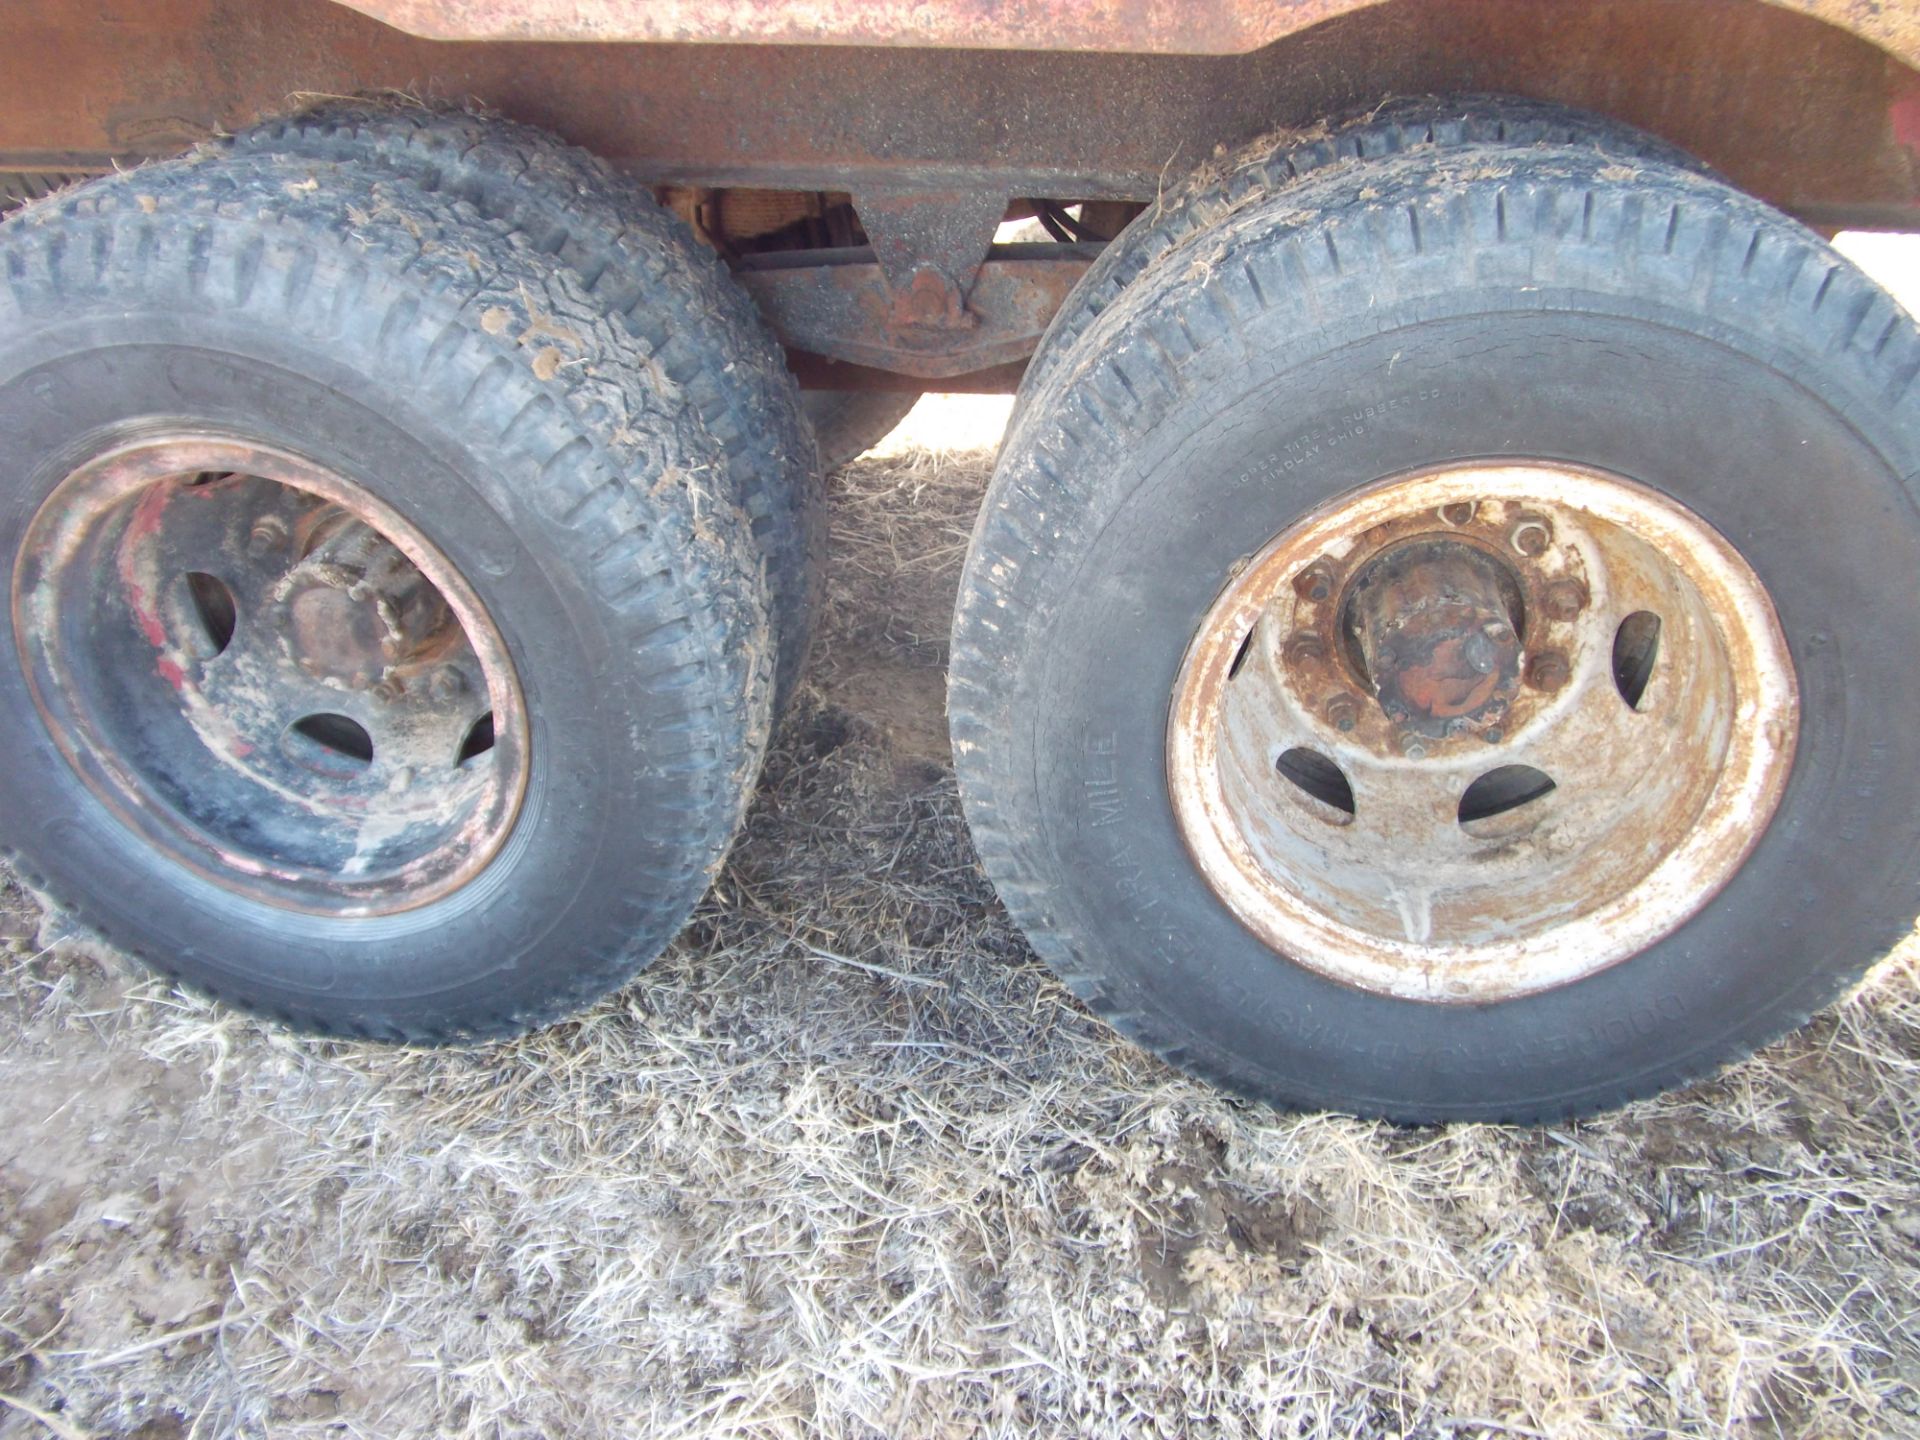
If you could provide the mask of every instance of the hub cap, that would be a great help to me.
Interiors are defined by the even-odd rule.
[[[463,577],[400,516],[357,485],[288,453],[216,436],[175,436],[114,449],[72,473],[38,512],[22,549],[12,604],[15,634],[37,705],[61,750],[90,787],[136,832],[201,874],[262,901],[312,913],[361,916],[418,907],[465,884],[496,854],[516,818],[526,786],[526,709],[501,637]]]
[[[1641,951],[1697,913],[1736,871],[1771,819],[1790,771],[1797,733],[1797,693],[1788,650],[1764,588],[1732,546],[1679,503],[1624,478],[1567,464],[1535,462],[1446,467],[1375,484],[1324,508],[1277,537],[1229,583],[1192,642],[1169,713],[1168,774],[1176,816],[1201,874],[1243,923],[1278,951],[1335,979],[1376,993],[1429,1001],[1492,1001],[1566,984]]]

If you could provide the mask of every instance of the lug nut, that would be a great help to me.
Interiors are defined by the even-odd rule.
[[[1543,554],[1551,543],[1552,531],[1550,524],[1544,517],[1537,515],[1523,515],[1518,517],[1509,532],[1509,543],[1517,553],[1530,558]]]
[[[402,682],[396,678],[386,678],[374,684],[370,692],[375,699],[385,703],[391,703],[405,693],[405,688]]]
[[[429,695],[436,702],[448,702],[462,695],[466,689],[466,679],[454,666],[442,666],[431,675],[428,688]]]
[[[1463,527],[1471,523],[1477,511],[1477,503],[1470,501],[1449,503],[1440,507],[1439,512],[1440,517],[1446,524],[1457,527]]]
[[[1552,583],[1546,590],[1543,608],[1549,619],[1562,622],[1573,620],[1586,607],[1589,597],[1585,586],[1577,580],[1563,579]]]
[[[1329,599],[1333,590],[1333,577],[1330,569],[1324,561],[1316,561],[1303,569],[1294,579],[1293,584],[1297,595],[1306,600],[1317,603]]]
[[[1353,731],[1357,722],[1357,708],[1351,696],[1341,694],[1333,697],[1326,702],[1323,713],[1330,724],[1343,733]]]
[[[249,534],[248,551],[253,558],[260,558],[271,552],[279,549],[286,543],[289,532],[285,521],[277,515],[267,515],[257,519]]]
[[[1325,643],[1319,635],[1310,631],[1298,631],[1288,638],[1284,652],[1286,660],[1291,664],[1306,664],[1316,662],[1324,658],[1326,651]]]
[[[1527,685],[1535,689],[1549,693],[1556,692],[1567,684],[1571,677],[1570,665],[1566,657],[1559,652],[1549,651],[1534,655],[1527,663],[1525,676]]]
[[[1413,736],[1407,736],[1402,738],[1401,751],[1406,757],[1413,760],[1420,760],[1425,758],[1427,754],[1427,747],[1423,741]]]

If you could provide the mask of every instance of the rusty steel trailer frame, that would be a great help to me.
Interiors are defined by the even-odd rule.
[[[1379,0],[1024,0],[1018,5],[967,0],[685,0],[672,4],[636,3],[632,0],[342,0],[346,5],[412,34],[438,40],[547,40],[783,43],[1160,53],[1235,54],[1250,51],[1332,18],[1385,2]],[[1868,0],[1767,0],[1777,5],[1830,21],[1913,61],[1920,56],[1920,21],[1906,5]]]
[[[735,256],[738,272],[787,345],[804,384],[829,387],[1010,389],[1058,303],[1095,252],[1082,244],[994,246],[994,229],[1027,201],[1147,201],[1216,152],[1276,130],[1301,130],[1395,94],[1501,91],[1584,106],[1641,126],[1693,151],[1735,183],[1820,228],[1920,228],[1920,3],[1907,0],[1047,0],[187,0],[50,1],[0,10],[0,173],[51,177],[90,173],[163,155],[299,104],[303,96],[388,90],[439,101],[474,102],[555,131],[656,187],[847,194],[869,244]]]

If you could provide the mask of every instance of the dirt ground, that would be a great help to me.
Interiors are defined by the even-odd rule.
[[[38,912],[8,881],[0,909],[0,1436],[196,1437],[1005,1436],[1920,1436],[1920,973],[1903,953],[1834,1013],[1710,1083],[1577,1127],[1408,1129],[1244,1106],[1176,1076],[1094,1022],[1034,959],[978,872],[956,799],[941,718],[947,615],[988,452],[903,445],[837,478],[831,611],[811,690],[780,736],[748,833],[692,929],[640,980],[576,1021],[507,1046],[439,1054],[297,1040],[181,995]],[[1003,401],[923,407],[921,437],[990,443]]]

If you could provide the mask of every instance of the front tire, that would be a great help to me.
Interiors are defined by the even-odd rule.
[[[1892,301],[1808,231],[1714,181],[1651,161],[1624,166],[1586,150],[1477,148],[1370,160],[1246,203],[1154,264],[1089,329],[1037,392],[1002,454],[973,540],[956,621],[950,710],[962,792],[984,863],[1038,950],[1096,1010],[1179,1066],[1260,1099],[1415,1120],[1545,1118],[1592,1111],[1703,1073],[1794,1025],[1837,995],[1912,924],[1920,840],[1920,740],[1905,722],[1920,694],[1908,657],[1920,643],[1920,518],[1907,480],[1920,466],[1908,389],[1920,369],[1920,334]],[[1466,783],[1566,712],[1553,698],[1594,679],[1637,699],[1636,642],[1579,640],[1580,619],[1606,586],[1528,570],[1613,502],[1577,500],[1576,474],[1681,512],[1757,580],[1763,600],[1667,611],[1670,638],[1688,626],[1700,665],[1776,625],[1781,647],[1724,683],[1715,734],[1760,737],[1760,774],[1778,794],[1727,825],[1722,857],[1679,896],[1637,887],[1679,843],[1636,832],[1645,854],[1624,865],[1609,820],[1690,756],[1679,733],[1629,765],[1584,768],[1563,730],[1557,794],[1507,778],[1416,817],[1427,851],[1347,850],[1333,837],[1368,804],[1364,773]],[[1222,875],[1174,788],[1190,670],[1224,607],[1241,599],[1248,625],[1217,658],[1224,688],[1300,663],[1325,668],[1310,705],[1255,706],[1220,734],[1249,779],[1219,803],[1240,853],[1287,904],[1307,896],[1323,932],[1271,925]],[[1400,635],[1493,605],[1466,676],[1515,707],[1391,714],[1439,673],[1390,657]],[[1605,902],[1631,915],[1668,906],[1652,933],[1615,955],[1574,926]],[[1474,865],[1515,867],[1511,901],[1447,908],[1447,889]],[[1421,490],[1436,474],[1480,486],[1506,528],[1479,538],[1470,497]],[[1347,506],[1351,513],[1271,585],[1254,592],[1270,559]],[[1551,888],[1524,862],[1542,837],[1576,849]],[[1288,847],[1267,826],[1321,823],[1325,847]],[[1343,911],[1327,867],[1344,854],[1360,900]],[[1511,507],[1529,495],[1572,507],[1555,520]],[[1586,814],[1587,830],[1535,826],[1529,815]],[[1323,943],[1334,922],[1370,939],[1359,950]],[[1370,747],[1365,767],[1336,774],[1344,743]],[[1509,940],[1509,973],[1468,966]],[[1398,542],[1440,546],[1441,573]],[[1720,582],[1696,569],[1685,582],[1702,596]]]

